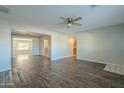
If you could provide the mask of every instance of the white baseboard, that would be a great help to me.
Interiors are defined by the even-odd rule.
[[[109,62],[105,62],[97,60],[85,59],[86,58],[83,59],[77,58],[77,60],[85,60],[91,62],[97,63],[106,64],[111,63]]]
[[[85,60],[91,62],[97,63],[108,64],[120,65],[124,65],[124,64],[119,64],[113,63],[106,61],[95,60],[89,59],[87,59],[83,58],[85,59],[76,58],[79,60]]]
[[[67,56],[65,57],[61,57],[53,59],[51,59],[52,61],[62,59],[72,57],[74,56]]]

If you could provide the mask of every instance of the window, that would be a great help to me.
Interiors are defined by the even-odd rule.
[[[18,42],[17,50],[29,50],[30,48],[30,47],[29,43],[22,42]]]
[[[16,50],[32,50],[32,39],[22,38],[13,38],[13,41],[15,42],[13,42]]]

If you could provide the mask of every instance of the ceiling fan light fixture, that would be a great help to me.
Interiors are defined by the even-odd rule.
[[[76,25],[80,26],[82,25],[76,22],[82,19],[82,17],[79,17],[75,18],[75,19],[70,17],[68,18],[67,18],[62,17],[60,18],[64,20],[63,24],[66,24],[69,29],[72,25]]]
[[[72,24],[70,23],[68,23],[69,28]]]

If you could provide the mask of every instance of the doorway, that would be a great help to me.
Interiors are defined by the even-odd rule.
[[[48,40],[44,40],[44,49],[43,47],[44,51],[44,55],[47,56],[49,55],[49,47],[48,47],[49,45],[49,41]]]
[[[50,58],[51,56],[51,37],[49,36],[45,36],[41,38],[41,46],[42,50],[41,48],[42,52],[42,55],[47,57]]]
[[[76,37],[72,37],[69,39],[71,46],[71,52],[72,56],[76,57],[77,55],[77,42]]]
[[[13,49],[12,53],[13,51],[13,56],[19,55],[20,54],[24,54],[31,55],[32,53],[32,39],[20,38],[12,38],[12,46],[13,44],[12,51]]]
[[[20,55],[36,56],[46,56],[47,58],[51,58],[51,37],[50,35],[42,34],[33,32],[29,32],[23,31],[25,32],[21,31],[12,31],[11,34],[12,40],[11,38],[12,42],[11,41],[12,45],[12,57],[18,57]]]

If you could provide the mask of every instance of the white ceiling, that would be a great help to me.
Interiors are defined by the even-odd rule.
[[[7,7],[12,10],[11,11],[9,14],[7,14],[0,12],[0,18],[12,21],[19,22],[30,23],[38,25],[44,28],[46,28],[52,31],[56,31],[60,32],[69,33],[81,31],[97,28],[114,25],[124,23],[124,6],[117,6],[97,5],[96,7],[92,7],[88,5],[69,5],[65,6],[61,5],[43,5],[37,6],[32,5],[28,6],[4,6]],[[68,28],[64,25],[55,25],[58,23],[63,21],[60,18],[61,16],[66,17],[71,17],[75,18],[81,16],[82,18],[81,23],[84,24],[80,27],[81,26],[73,26],[70,28]]]

